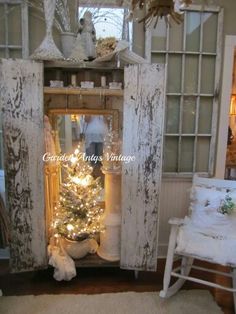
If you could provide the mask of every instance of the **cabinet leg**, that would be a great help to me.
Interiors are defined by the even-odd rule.
[[[134,270],[134,275],[136,280],[137,280],[139,275],[139,271],[138,270]]]

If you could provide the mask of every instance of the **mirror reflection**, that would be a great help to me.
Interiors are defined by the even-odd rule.
[[[74,114],[72,115],[59,115],[57,124],[58,124],[59,137],[61,149],[61,153],[72,153],[76,148],[80,142],[84,141],[86,156],[102,156],[104,138],[105,138],[109,131],[112,131],[112,116],[94,115],[79,115]]]
[[[50,118],[55,138],[57,154],[64,154],[71,155],[79,145],[84,156],[93,168],[92,176],[95,178],[101,177],[102,185],[104,185],[104,176],[101,170],[104,140],[108,134],[114,130],[117,123],[113,119],[117,119],[118,115],[115,115],[116,110],[102,110],[90,113],[90,110],[79,112],[72,112],[64,114],[63,112],[50,112]]]

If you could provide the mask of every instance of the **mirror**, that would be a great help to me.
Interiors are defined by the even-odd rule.
[[[103,152],[104,138],[109,132],[118,131],[118,110],[97,109],[99,110],[91,109],[53,109],[48,112],[48,114],[54,133],[54,138],[56,145],[56,154],[72,154],[79,144],[81,145],[84,155],[93,168],[93,172],[92,174],[94,178],[101,177],[102,184],[104,185],[104,176],[101,170],[101,161]]]

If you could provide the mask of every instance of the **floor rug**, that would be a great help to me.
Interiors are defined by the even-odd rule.
[[[31,295],[23,296],[18,296],[0,297],[0,313],[9,314],[95,314],[221,314],[223,313],[213,299],[210,293],[205,290],[190,290],[188,291],[181,291],[169,299],[161,299],[157,292],[145,292],[141,293],[133,292],[86,295],[81,294],[77,295],[59,294],[61,295],[43,295],[35,296]]]

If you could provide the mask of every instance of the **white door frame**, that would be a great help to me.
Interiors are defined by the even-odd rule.
[[[230,104],[232,89],[232,78],[234,63],[234,51],[236,47],[236,36],[227,35],[225,39],[224,58],[222,80],[221,107],[220,105],[219,118],[218,139],[217,144],[216,167],[215,176],[218,178],[224,178],[226,158],[227,142],[229,119]]]

